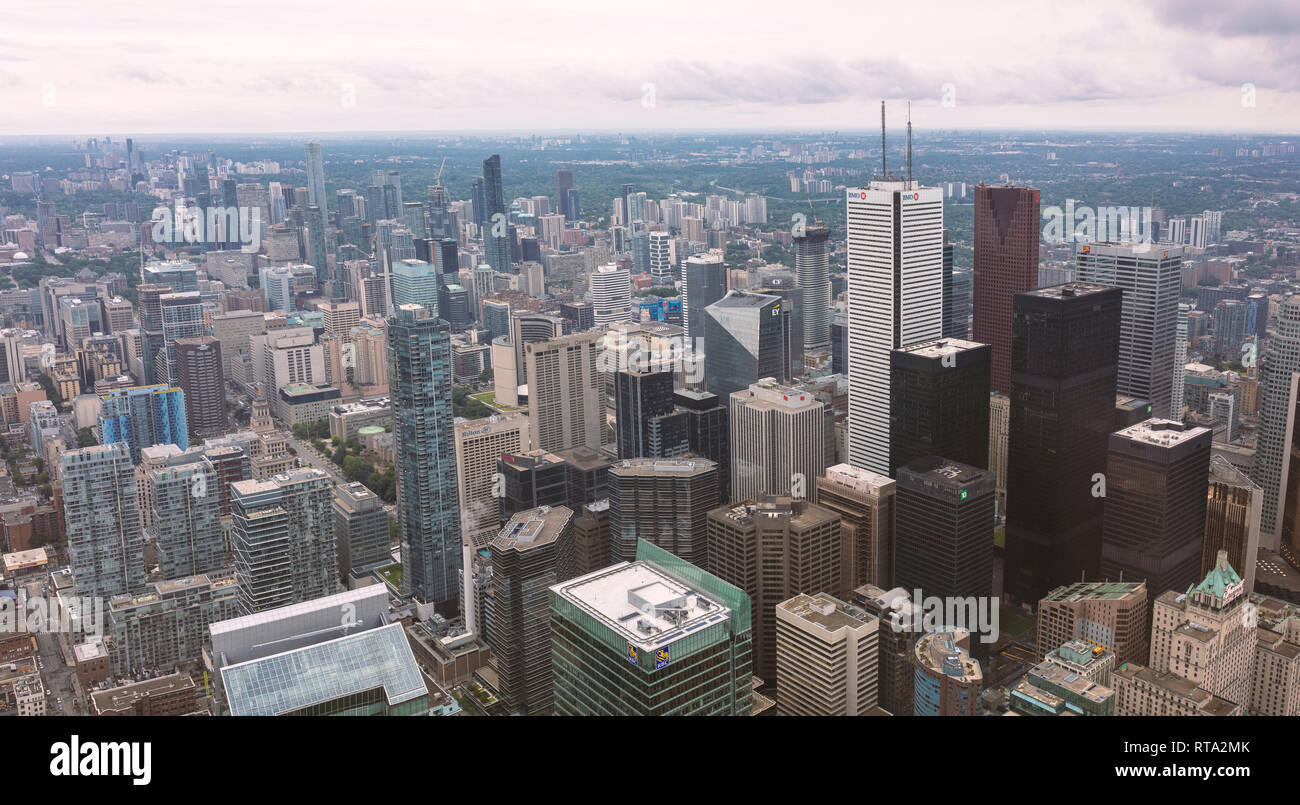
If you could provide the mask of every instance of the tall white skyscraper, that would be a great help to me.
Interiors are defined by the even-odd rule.
[[[655,287],[673,286],[674,279],[671,257],[671,241],[668,231],[654,231],[648,233],[649,241],[649,264],[652,283]]]
[[[1178,307],[1173,374],[1173,384],[1169,418],[1182,422],[1185,395],[1185,367],[1187,362],[1188,314],[1192,309],[1191,305],[1179,303]]]
[[[847,190],[848,346],[847,365],[849,377],[849,464],[893,477],[889,465],[890,437],[890,353],[893,349],[942,337],[943,249],[943,212],[942,189],[922,187],[914,180],[876,180],[865,186]]]
[[[1288,486],[1289,461],[1295,418],[1293,414],[1297,399],[1297,382],[1300,377],[1300,294],[1286,299],[1279,310],[1275,326],[1260,361],[1261,390],[1256,455],[1251,477],[1264,490],[1260,530],[1262,546],[1276,549],[1278,545],[1285,498],[1283,492]]]
[[[590,276],[590,295],[593,306],[594,320],[596,325],[630,321],[632,317],[631,312],[631,288],[630,275],[626,269],[619,269],[614,263],[598,267]]]
[[[315,142],[310,142],[305,145],[305,156],[308,192],[308,204],[318,206],[323,213],[327,211],[327,206],[321,145]]]
[[[1075,246],[1078,280],[1123,288],[1123,296],[1117,392],[1147,400],[1152,406],[1152,417],[1169,418],[1172,408],[1176,335],[1183,249],[1177,246],[1157,247],[1151,244],[1081,243]]]
[[[730,394],[729,411],[731,434],[731,496],[733,500],[758,500],[765,494],[785,495],[817,501],[816,480],[826,469],[830,452],[826,440],[826,412],[824,404],[807,391],[779,384],[766,377],[747,389]]]

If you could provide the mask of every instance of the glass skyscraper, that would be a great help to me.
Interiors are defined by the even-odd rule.
[[[128,449],[133,463],[139,463],[142,448],[160,444],[176,444],[182,451],[189,448],[188,430],[183,391],[179,388],[159,384],[111,391],[101,396],[101,410],[99,416],[100,442],[106,444],[124,443]]]
[[[511,272],[510,254],[506,216],[507,212],[504,200],[500,155],[493,155],[483,162],[483,194],[484,208],[481,225],[486,229],[482,234],[487,261],[495,271],[506,273]],[[493,220],[496,214],[502,215],[501,219]]]
[[[423,601],[443,605],[455,612],[461,556],[460,524],[452,410],[452,362],[449,324],[438,319],[433,311],[417,304],[397,305],[388,325],[389,382],[394,414],[395,453],[397,457],[397,511],[403,567],[402,592]]]

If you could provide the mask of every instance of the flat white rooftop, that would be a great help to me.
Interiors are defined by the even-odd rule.
[[[724,603],[650,563],[642,561],[615,565],[552,587],[553,591],[590,614],[629,643],[646,650],[662,647],[686,635],[727,620],[732,613]]]

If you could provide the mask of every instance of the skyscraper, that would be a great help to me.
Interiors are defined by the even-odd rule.
[[[704,321],[706,350],[704,358],[705,382],[707,390],[724,400],[764,378],[785,382],[790,379],[790,319],[787,314],[785,301],[779,297],[734,290],[706,308]]]
[[[1115,420],[1115,380],[1118,361],[1122,292],[1119,288],[1075,282],[1015,295],[1012,337],[1012,384],[1008,436],[1007,513],[1004,594],[1019,602],[1034,602],[1056,586],[1097,577],[1102,529],[1102,497],[1095,496],[1096,475],[1105,473],[1108,437]]]
[[[349,575],[355,570],[359,574],[364,568],[391,563],[389,519],[382,500],[362,483],[353,482],[335,485],[332,502],[340,582],[347,587]]]
[[[829,227],[820,223],[807,224],[793,236],[795,256],[795,273],[798,286],[803,292],[803,343],[806,350],[826,350],[830,345],[829,263],[828,254]]]
[[[644,539],[700,568],[707,565],[707,514],[719,505],[717,464],[709,460],[694,458],[666,459],[637,458],[617,462],[608,470],[608,489],[612,560],[631,561],[635,556],[638,539]]]
[[[806,589],[838,592],[842,525],[834,512],[803,500],[794,500],[787,496],[764,496],[757,501],[718,508],[708,514],[708,572],[739,587],[753,601],[755,669],[756,675],[767,681],[776,679],[776,636],[775,609],[778,604]]]
[[[921,590],[925,597],[934,596],[946,599],[971,597],[988,598],[993,594],[993,540],[996,479],[990,472],[935,456],[923,456],[899,467],[897,477],[894,583],[908,591]]]
[[[142,448],[160,444],[175,444],[182,450],[188,449],[189,443],[185,396],[181,389],[162,384],[109,391],[101,396],[101,407],[98,422],[101,444],[123,443],[127,445],[133,462],[138,464]]]
[[[1260,536],[1260,518],[1262,506],[1262,490],[1242,471],[1222,456],[1212,454],[1209,465],[1209,483],[1200,571],[1202,578],[1216,565],[1219,550],[1226,551],[1230,565],[1244,569],[1242,575],[1247,593],[1253,592]],[[1290,516],[1294,517],[1293,507],[1288,505]]]
[[[338,587],[338,566],[334,516],[332,510],[332,483],[328,474],[315,468],[301,468],[270,477],[231,483],[232,535],[240,612],[249,614],[318,598],[335,593]]]
[[[308,188],[308,203],[317,206],[323,211],[327,209],[327,198],[325,194],[325,187],[323,161],[321,145],[316,142],[308,142],[305,146],[305,159]]]
[[[1260,362],[1261,386],[1257,445],[1252,477],[1263,491],[1260,531],[1270,544],[1277,545],[1285,499],[1284,490],[1287,486],[1293,415],[1297,401],[1296,373],[1300,371],[1300,296],[1292,296],[1284,301],[1279,310],[1275,329],[1269,338]]]
[[[512,273],[510,253],[507,215],[508,211],[504,203],[503,184],[500,155],[494,155],[483,161],[483,192],[484,210],[481,224],[484,228],[483,238],[486,260],[496,272]]]
[[[829,716],[864,715],[878,704],[878,645],[880,621],[860,608],[823,593],[797,595],[777,605],[775,612],[777,627],[777,708],[780,715]]]
[[[922,188],[916,180],[880,180],[847,191],[847,263],[849,306],[848,372],[850,380],[848,454],[849,464],[889,475],[891,382],[889,353],[895,349],[942,336],[942,295],[943,205],[941,188]]]
[[[397,513],[403,570],[402,591],[452,614],[457,608],[458,574],[461,568],[461,541],[452,410],[452,366],[449,327],[420,304],[398,305],[388,323],[389,384],[394,412],[394,446],[397,459]]]
[[[687,415],[676,412],[672,371],[642,372],[625,370],[614,373],[618,458],[625,459],[645,457],[662,458],[677,456],[690,451]]]
[[[915,672],[914,679],[914,716],[974,716],[979,714],[978,698],[983,681],[981,665],[969,654],[970,634],[963,630],[958,629],[926,634],[917,641],[914,651]]]
[[[1115,580],[1146,580],[1149,591],[1186,590],[1199,577],[1204,536],[1211,441],[1211,430],[1163,419],[1151,419],[1109,435],[1100,573],[1102,577]]]
[[[510,710],[531,714],[548,713],[553,701],[549,587],[573,577],[575,564],[572,510],[559,506],[532,509],[514,514],[490,544],[492,571],[492,605],[486,612],[487,639],[497,660],[501,697]]]
[[[705,308],[722,298],[727,292],[727,267],[721,255],[714,253],[691,255],[682,260],[682,296],[684,335],[688,344],[693,348],[696,340],[705,337]]]
[[[98,445],[69,451],[61,455],[62,497],[70,566],[78,595],[104,598],[142,591],[146,582],[136,483],[130,452],[124,443]]]
[[[957,269],[954,264],[954,245],[948,242],[948,232],[945,228],[943,254],[943,336],[949,338],[969,339],[970,333],[970,319],[973,273],[970,269]]]
[[[176,356],[177,382],[183,393],[186,409],[187,427],[193,433],[200,436],[221,435],[227,431],[226,405],[220,341],[211,335],[202,337],[177,339],[175,343]]]
[[[777,384],[769,379],[765,379],[731,395],[729,413],[731,432],[731,494],[735,501],[754,501],[765,495],[786,495],[816,501],[817,495],[816,478],[822,474],[832,453],[827,438],[827,406],[810,392]]]
[[[179,579],[221,570],[226,564],[222,529],[219,478],[215,467],[205,459],[183,464],[155,468],[145,475],[144,482],[149,487],[148,496],[152,510],[146,538],[156,546],[159,571],[165,579]]]
[[[827,469],[824,475],[817,479],[817,504],[840,515],[843,531],[842,554],[840,559],[841,589],[852,590],[864,584],[872,584],[886,589],[893,586],[895,538],[896,482],[891,478],[846,464],[838,464]]]
[[[590,292],[596,326],[632,320],[630,275],[626,269],[620,269],[614,264],[607,264],[600,267],[590,275]]]
[[[991,345],[991,390],[1004,394],[1011,393],[1011,345],[1014,296],[1038,288],[1038,255],[1040,231],[1040,193],[1036,188],[1009,186],[994,187],[981,183],[975,187],[974,203],[973,314],[972,340]]]
[[[559,213],[565,216],[567,220],[574,220],[576,216],[570,212],[568,195],[573,186],[573,175],[571,170],[565,169],[561,169],[556,171],[557,193],[557,206]]]
[[[749,715],[753,705],[750,599],[740,589],[643,540],[634,563],[623,562],[553,586],[549,591],[555,710],[556,715]]]
[[[588,332],[525,345],[525,363],[530,380],[528,405],[530,433],[535,448],[551,451],[584,445],[594,450],[601,449],[605,427],[602,387],[597,369],[597,356],[600,333]]]
[[[672,249],[670,236],[667,231],[659,230],[649,232],[647,243],[648,247],[649,267],[652,285],[656,287],[672,287],[676,278],[674,274],[671,259]]]
[[[890,466],[895,469],[923,455],[937,455],[978,468],[987,468],[990,426],[989,386],[991,346],[954,338],[922,342],[891,351]]]
[[[1122,288],[1124,292],[1117,385],[1117,392],[1147,400],[1152,406],[1152,415],[1161,418],[1170,417],[1173,397],[1174,363],[1181,278],[1182,248],[1158,249],[1149,244],[1081,243],[1076,245],[1077,280]]]

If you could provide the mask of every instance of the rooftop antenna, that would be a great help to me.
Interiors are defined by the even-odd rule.
[[[882,98],[881,105],[881,147],[882,151],[881,158],[881,180],[887,179],[886,160],[885,110],[885,102]]]
[[[906,177],[909,182],[913,181],[912,162],[912,127],[910,117],[910,100],[907,105],[907,129],[906,152]]]

